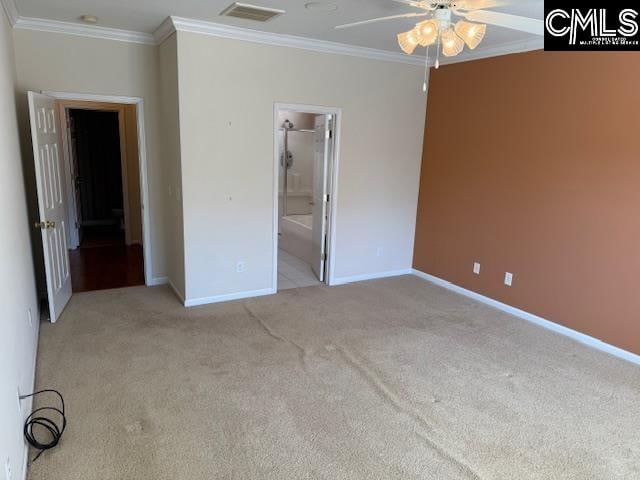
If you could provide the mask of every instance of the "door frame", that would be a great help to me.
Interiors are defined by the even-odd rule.
[[[40,92],[59,101],[82,102],[106,104],[124,104],[136,106],[138,149],[139,176],[140,186],[144,267],[145,285],[149,286],[153,285],[152,249],[150,222],[146,143],[146,136],[144,112],[144,100],[140,97],[132,97],[50,91]],[[68,191],[67,198],[73,191],[73,182],[69,174],[69,167],[71,161],[67,138],[63,138],[63,152],[65,167],[65,185]],[[125,214],[125,223],[128,222],[128,197],[123,188],[123,195]],[[123,109],[119,109],[114,105],[113,111],[118,111],[121,118],[124,114]],[[126,174],[123,170],[123,186],[126,179]],[[123,139],[121,130],[121,154],[123,145]],[[122,127],[123,117],[120,121],[120,130]],[[127,224],[125,232],[130,232]],[[66,129],[61,135],[67,135]],[[126,161],[121,155],[121,159]]]
[[[272,286],[273,293],[277,293],[278,267],[278,223],[279,219],[278,208],[279,171],[280,167],[278,136],[278,111],[285,110],[300,113],[308,113],[321,115],[325,114],[334,116],[334,140],[330,160],[330,184],[328,190],[330,198],[328,205],[329,212],[327,226],[327,241],[326,252],[328,261],[325,267],[326,276],[325,283],[330,286],[335,284],[334,274],[336,259],[336,248],[338,191],[338,182],[339,174],[342,112],[342,108],[300,104],[295,104],[275,102],[273,111],[273,219]]]

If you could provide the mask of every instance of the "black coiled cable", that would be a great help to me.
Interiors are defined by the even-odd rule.
[[[57,390],[49,389],[45,389],[26,395],[20,397],[21,400],[47,392],[51,392],[57,394],[60,399],[61,409],[54,407],[41,407],[35,410],[29,415],[25,421],[24,430],[24,436],[29,444],[40,451],[33,460],[35,462],[44,451],[53,448],[57,446],[66,427],[65,407],[63,397]],[[33,431],[34,425],[41,427],[48,431],[51,437],[50,441],[46,442],[38,440]],[[37,414],[45,410],[54,411],[61,417],[61,426],[49,418]]]

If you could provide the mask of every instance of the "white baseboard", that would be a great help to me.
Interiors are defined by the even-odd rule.
[[[165,276],[161,277],[155,277],[150,280],[147,285],[148,286],[153,286],[164,285],[169,283],[169,278]]]
[[[245,291],[207,297],[187,299],[183,302],[185,307],[189,307],[207,304],[216,303],[247,298],[268,295],[278,293],[272,288],[265,288],[267,289],[262,289],[250,291]]]
[[[503,303],[472,291],[456,285],[450,282],[415,269],[413,269],[413,274],[425,280],[493,307],[540,326],[571,338],[574,340],[609,354],[636,364],[640,365],[640,355],[635,354],[606,343],[598,339],[530,313]]]
[[[148,286],[168,285],[184,306],[189,307],[222,302],[240,299],[267,295],[277,293],[276,289],[271,288],[249,291],[245,291],[228,294],[190,299],[185,299],[185,297],[177,288],[169,277],[156,277],[151,280]]]
[[[381,272],[344,277],[338,277],[333,279],[331,283],[332,286],[337,285],[341,285],[356,282],[370,280],[403,275],[408,275],[413,273],[413,271],[410,267],[409,269],[404,269]]]
[[[25,443],[23,459],[23,471],[22,480],[27,480],[28,476],[28,463],[29,445]]]
[[[34,347],[35,345],[34,351],[32,367],[30,370],[31,376],[31,388],[30,392],[36,392],[36,373],[39,341],[41,312],[39,308],[35,310],[38,312],[37,318],[38,320],[35,334]],[[28,474],[28,467],[29,449],[30,447],[25,440],[24,445],[22,480],[27,480]],[[26,415],[23,413],[22,423],[26,422],[26,417],[32,413],[33,409],[33,397],[24,400],[27,404],[23,410],[22,407],[20,412],[26,412]],[[22,394],[27,394],[27,392],[22,392]]]

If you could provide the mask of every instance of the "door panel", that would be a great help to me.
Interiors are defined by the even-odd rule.
[[[330,115],[317,115],[315,119],[314,148],[313,189],[313,208],[312,212],[313,216],[312,239],[312,270],[320,281],[324,281],[324,273],[325,267],[327,211],[327,182],[329,147],[329,129]]]
[[[38,198],[39,220],[35,226],[41,230],[44,257],[50,320],[55,323],[71,296],[71,281],[69,267],[68,245],[66,233],[65,214],[66,216],[59,142],[59,129],[54,99],[45,95],[29,92],[28,96]]]

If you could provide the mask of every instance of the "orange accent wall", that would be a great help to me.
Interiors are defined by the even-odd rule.
[[[417,219],[414,268],[602,340],[640,355],[640,82],[640,53],[557,53],[537,51],[445,66],[431,71]],[[512,287],[503,285],[504,273],[508,271],[514,274]],[[481,262],[481,275],[472,274],[473,261]]]

